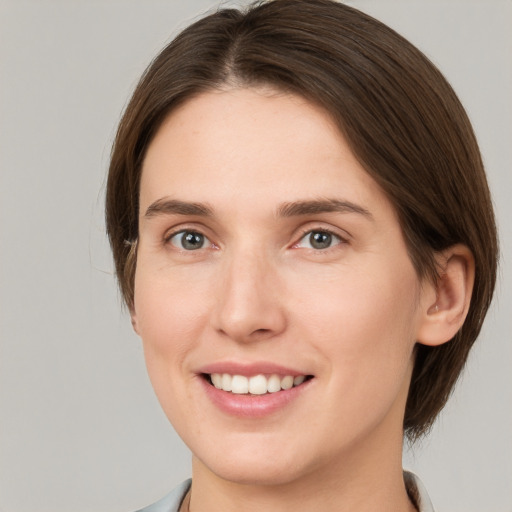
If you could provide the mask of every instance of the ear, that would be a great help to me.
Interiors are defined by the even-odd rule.
[[[452,339],[462,326],[466,318],[469,309],[475,276],[475,265],[473,256],[470,250],[464,245],[455,245],[437,254],[436,258],[439,270],[439,276],[436,283],[425,284],[424,297],[422,304],[421,318],[417,336],[418,343],[431,346],[440,345]]]
[[[138,325],[137,314],[136,314],[134,305],[133,304],[129,306],[129,309],[132,327],[134,330],[136,334],[140,336],[140,331],[139,333]]]

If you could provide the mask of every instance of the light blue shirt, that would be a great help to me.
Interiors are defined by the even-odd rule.
[[[167,495],[155,503],[136,512],[178,512],[182,502],[191,485],[190,478],[182,483]],[[435,512],[425,488],[419,478],[412,473],[405,471],[404,478],[409,495],[418,508],[419,512]]]

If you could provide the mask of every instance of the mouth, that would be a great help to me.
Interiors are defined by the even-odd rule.
[[[260,374],[249,376],[225,373],[206,373],[201,375],[209,384],[220,390],[234,394],[241,395],[253,395],[258,396],[276,393],[300,386],[305,382],[313,378],[313,375],[296,375]]]

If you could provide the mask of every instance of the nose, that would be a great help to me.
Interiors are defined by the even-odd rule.
[[[282,282],[276,264],[271,262],[264,254],[246,251],[233,254],[223,262],[223,269],[218,278],[219,284],[217,302],[215,307],[214,322],[216,331],[239,343],[245,343],[260,340],[267,340],[280,334],[286,329],[286,317],[284,307]]]

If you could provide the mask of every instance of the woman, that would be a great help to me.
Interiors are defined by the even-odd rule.
[[[403,435],[415,440],[427,430],[444,405],[476,339],[492,296],[496,272],[497,242],[491,203],[478,147],[465,112],[445,79],[417,49],[383,24],[347,6],[328,0],[276,0],[256,4],[246,11],[221,10],[188,27],[155,59],[141,80],[125,112],[113,147],[107,193],[107,226],[121,289],[137,333],[142,337],[148,373],[164,411],[193,454],[193,479],[145,511],[166,510],[334,510],[430,511],[432,507],[417,477],[401,471]]]

